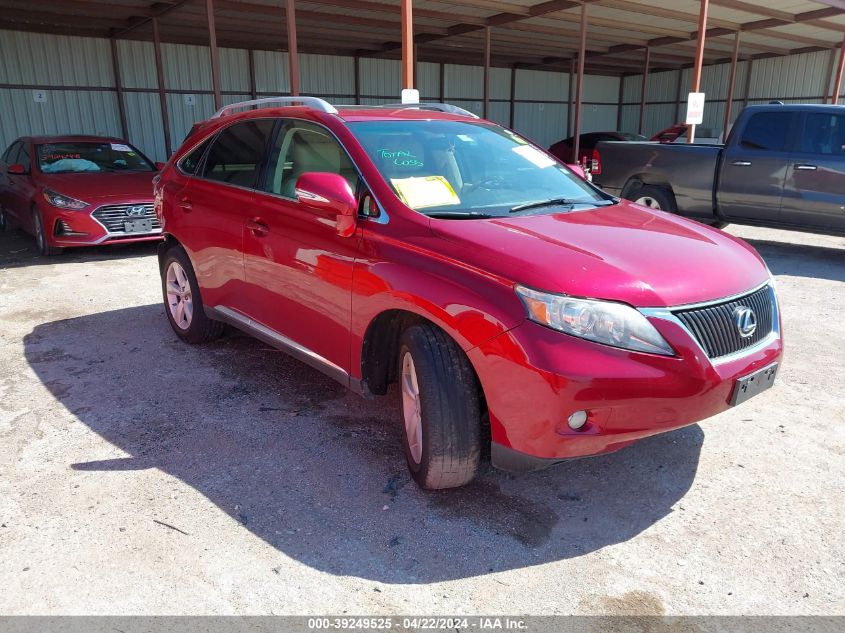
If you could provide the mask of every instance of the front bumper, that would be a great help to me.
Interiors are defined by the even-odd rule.
[[[674,358],[621,350],[585,341],[528,321],[468,352],[487,398],[493,443],[492,454],[494,464],[507,470],[535,470],[560,461],[615,451],[643,438],[692,424],[728,409],[735,380],[780,360],[783,348],[779,323],[772,335],[747,352],[713,362],[681,323],[656,311],[648,318],[678,353]],[[586,426],[574,432],[567,424],[568,416],[579,409],[589,412]]]
[[[106,244],[129,243],[158,240],[162,239],[161,225],[156,222],[152,231],[140,233],[127,233],[113,222],[106,224],[95,217],[95,213],[104,208],[138,206],[151,207],[152,199],[110,202],[94,205],[82,210],[67,210],[55,207],[43,201],[39,205],[48,243],[52,246],[66,248]],[[126,215],[127,220],[148,217]]]

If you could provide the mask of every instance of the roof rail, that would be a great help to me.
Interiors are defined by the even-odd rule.
[[[400,103],[394,104],[385,104],[376,107],[384,108],[405,109],[414,109],[438,111],[455,115],[468,117],[478,119],[479,117],[470,111],[448,103],[432,102],[421,102],[423,103],[407,104]]]
[[[331,114],[337,114],[337,110],[331,104],[324,100],[316,97],[306,96],[283,96],[279,97],[271,97],[234,103],[223,107],[213,114],[210,118],[215,119],[230,114],[236,109],[274,104],[279,104],[280,106],[291,105],[303,105],[310,108]]]

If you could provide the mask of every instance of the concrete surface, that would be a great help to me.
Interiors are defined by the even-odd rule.
[[[48,259],[35,256],[30,239],[16,232],[0,238],[0,614],[409,614],[561,613],[600,614],[845,614],[845,388],[845,239],[745,228],[731,228],[760,249],[777,278],[789,351],[775,389],[739,408],[681,431],[644,441],[614,455],[573,462],[541,473],[515,477],[486,468],[473,486],[457,491],[425,494],[408,481],[400,448],[396,396],[365,402],[309,368],[244,336],[234,335],[209,346],[192,347],[177,341],[162,312],[153,246],[88,250]]]

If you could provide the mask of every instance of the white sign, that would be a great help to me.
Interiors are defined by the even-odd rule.
[[[689,93],[686,120],[686,125],[700,125],[703,121],[705,101],[705,93]]]
[[[184,97],[184,104],[187,106],[192,107],[196,105],[196,96],[192,94],[185,94]]]
[[[33,96],[34,102],[39,103],[47,103],[47,92],[43,90],[33,90]]]
[[[401,95],[401,104],[417,104],[420,102],[419,97],[419,91],[415,89],[403,89]]]

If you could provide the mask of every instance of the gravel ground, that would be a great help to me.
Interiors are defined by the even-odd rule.
[[[306,366],[237,333],[202,348],[183,345],[169,329],[160,301],[154,246],[84,250],[49,260],[35,255],[30,239],[17,232],[0,238],[0,614],[490,614],[845,614],[845,390],[841,381],[845,370],[845,239],[749,228],[729,229],[757,246],[778,279],[788,353],[774,389],[741,407],[694,426],[642,442],[613,455],[572,462],[541,473],[513,476],[486,468],[472,486],[452,492],[423,493],[408,480],[400,448],[395,395],[372,401],[362,400]]]

